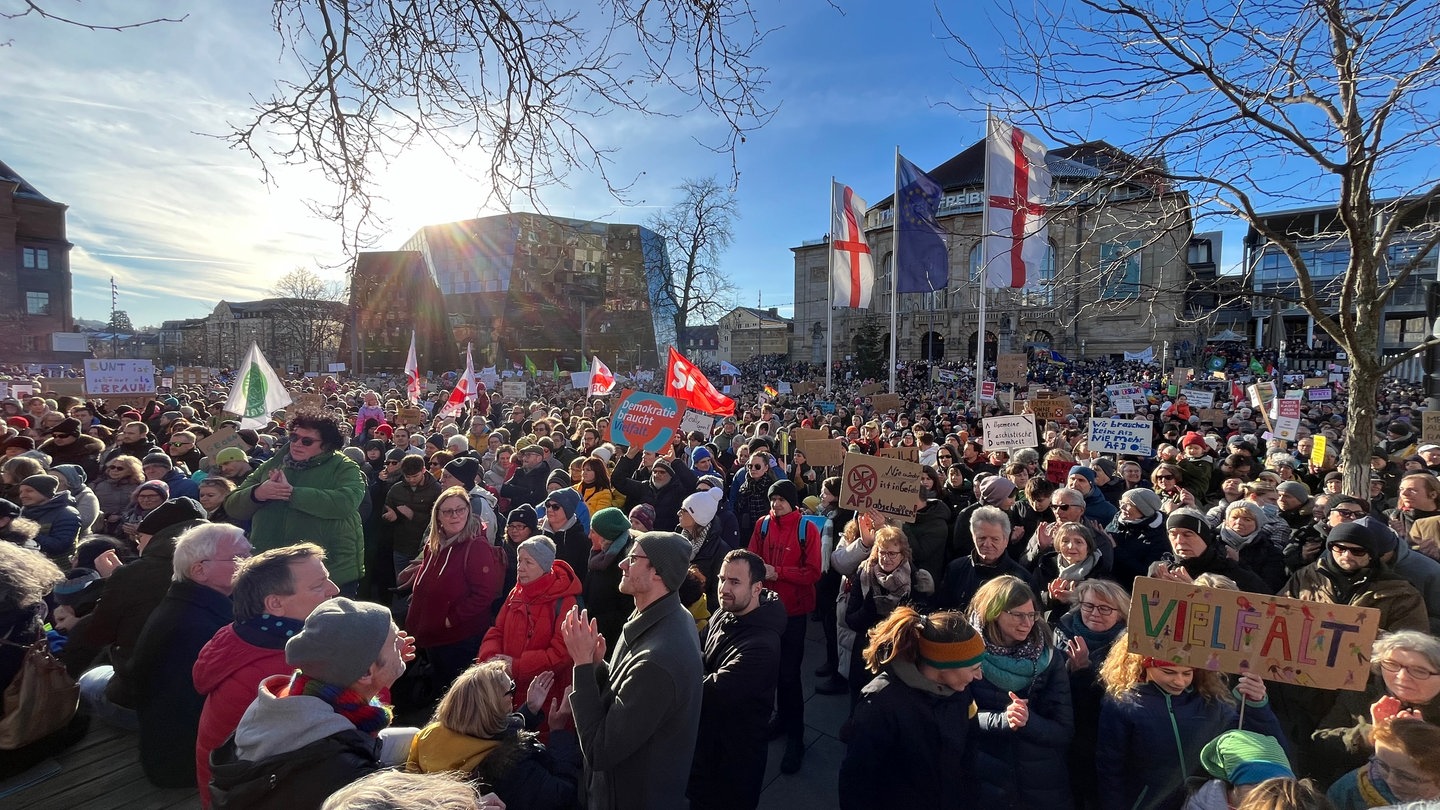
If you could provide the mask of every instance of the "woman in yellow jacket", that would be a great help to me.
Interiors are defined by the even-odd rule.
[[[598,458],[591,457],[583,460],[579,483],[573,486],[587,506],[592,516],[600,510],[609,507],[623,507],[625,497],[612,488],[610,478],[604,462]]]

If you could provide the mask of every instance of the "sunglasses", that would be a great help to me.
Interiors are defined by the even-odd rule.
[[[106,469],[110,471],[123,471],[127,469],[127,468],[121,465],[107,465]]]
[[[1332,553],[1342,553],[1354,557],[1367,557],[1371,556],[1370,552],[1362,548],[1343,544],[1336,543],[1328,546]]]
[[[289,437],[290,442],[299,444],[305,447],[309,447],[320,443],[321,439],[317,438],[303,437],[292,433]]]
[[[1155,480],[1159,481],[1166,480],[1174,480],[1174,476],[1166,474],[1167,475],[1159,475],[1155,476]]]
[[[1348,520],[1359,519],[1367,514],[1361,510],[1355,510],[1339,508],[1331,509],[1332,513],[1336,513]]]

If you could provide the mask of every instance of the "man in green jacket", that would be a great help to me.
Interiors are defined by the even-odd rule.
[[[302,542],[313,542],[326,550],[326,562],[342,596],[355,597],[363,565],[363,534],[359,508],[366,492],[366,476],[359,466],[340,452],[344,444],[336,419],[322,413],[299,413],[291,422],[288,444],[246,477],[242,485],[226,499],[225,510],[234,519],[251,521],[250,539],[257,553]]]

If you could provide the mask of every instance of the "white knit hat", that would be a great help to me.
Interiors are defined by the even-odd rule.
[[[688,512],[698,524],[707,526],[713,521],[718,510],[719,500],[723,493],[720,488],[712,488],[703,492],[696,492],[685,499],[682,504],[682,509]]]

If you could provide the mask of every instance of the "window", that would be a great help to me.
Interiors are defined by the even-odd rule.
[[[29,269],[39,269],[44,270],[49,269],[48,253],[48,249],[27,247],[23,249],[23,254],[22,263],[24,268]]]
[[[41,291],[26,291],[26,313],[30,315],[50,315],[50,293]]]
[[[1141,243],[1137,240],[1124,243],[1107,243],[1101,245],[1101,299],[1111,299],[1136,298],[1139,294]]]
[[[970,249],[968,258],[970,279],[973,283],[978,281],[983,267],[983,253],[981,244],[977,244]]]
[[[1053,304],[1053,289],[1055,280],[1057,248],[1053,240],[1049,240],[1046,255],[1039,267],[1039,278],[1025,290],[1024,298],[1026,306],[1047,306]]]

